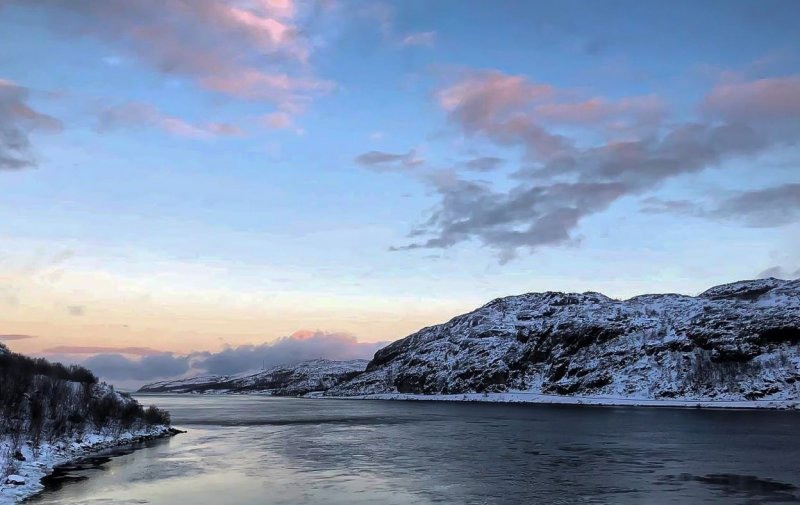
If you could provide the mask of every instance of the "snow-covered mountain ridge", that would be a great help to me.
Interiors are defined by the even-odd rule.
[[[327,395],[346,396],[393,393],[444,394],[519,391],[563,395],[611,395],[622,398],[741,400],[800,400],[800,280],[788,281],[773,278],[738,282],[714,287],[695,297],[675,294],[644,295],[621,301],[596,293],[532,293],[497,299],[472,312],[454,318],[446,323],[425,328],[378,351],[364,373],[330,388]]]
[[[313,392],[326,390],[364,371],[369,360],[332,361],[334,360],[317,359],[293,365],[283,365],[264,370],[248,372],[232,375],[212,375],[157,382],[145,385],[138,391],[144,393],[159,393],[163,392],[180,393],[265,393],[281,396],[298,396]]]

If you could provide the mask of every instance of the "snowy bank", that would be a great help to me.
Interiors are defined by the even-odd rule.
[[[12,464],[15,472],[1,479],[0,483],[0,505],[4,505],[18,503],[44,489],[41,479],[52,473],[55,467],[78,460],[102,450],[131,444],[153,439],[167,437],[179,433],[179,431],[166,425],[157,425],[118,434],[86,433],[77,436],[67,437],[55,442],[41,442],[37,448],[26,442],[17,449],[13,449],[14,445],[8,436],[0,438],[0,469],[6,469]]]
[[[334,396],[308,395],[306,396],[316,398],[375,400],[424,401],[474,402],[549,404],[603,406],[629,406],[683,408],[746,409],[800,410],[800,400],[723,400],[701,399],[697,400],[685,399],[656,399],[602,396],[567,396],[522,392],[502,393],[433,394],[429,395],[417,394],[390,393],[347,396]]]

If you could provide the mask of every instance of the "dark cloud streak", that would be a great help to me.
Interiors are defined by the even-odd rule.
[[[0,335],[0,341],[9,341],[24,340],[37,338],[36,336],[20,334],[8,334],[4,335]]]
[[[35,167],[37,163],[32,148],[30,140],[30,134],[35,131],[52,132],[60,132],[62,128],[61,122],[54,117],[38,112],[28,105],[29,91],[25,88],[0,78],[0,171],[20,170]]]
[[[800,221],[800,183],[795,183],[739,193],[728,198],[709,214],[713,217],[725,219],[737,219],[752,227],[774,227]]]
[[[379,172],[406,171],[422,165],[424,161],[420,159],[416,151],[412,149],[405,153],[392,153],[380,151],[370,151],[362,154],[355,158],[355,162],[371,170]]]

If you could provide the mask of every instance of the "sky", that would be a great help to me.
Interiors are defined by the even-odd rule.
[[[756,277],[800,278],[800,3],[793,1],[538,1],[152,0],[0,0],[0,307],[0,339],[16,351],[85,363],[112,382],[132,386],[154,379],[203,373],[227,373],[300,359],[369,357],[383,344],[475,308],[497,297],[535,291],[599,291],[619,299],[650,292],[698,293],[715,284]]]

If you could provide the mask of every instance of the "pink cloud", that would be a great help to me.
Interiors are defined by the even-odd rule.
[[[561,152],[567,147],[562,137],[551,133],[541,126],[529,112],[534,104],[545,103],[552,100],[557,91],[552,85],[531,82],[522,76],[510,75],[497,71],[470,72],[461,80],[439,91],[437,97],[440,105],[448,114],[450,120],[469,134],[483,133],[498,143],[504,145],[522,144],[527,146],[529,156],[536,158],[543,157],[548,158]]]
[[[300,10],[291,0],[261,0],[239,1],[207,0],[164,0],[160,2],[131,2],[127,0],[73,0],[66,2],[43,0],[37,6],[51,9],[56,29],[77,24],[80,30],[68,30],[67,34],[92,35],[106,40],[162,72],[186,77],[207,90],[235,97],[268,101],[284,109],[298,110],[317,93],[330,89],[330,85],[314,78],[307,65],[313,49]],[[27,5],[21,0],[15,0],[21,5]]]
[[[551,85],[531,83],[522,76],[508,75],[498,71],[475,72],[460,81],[439,91],[437,95],[440,106],[469,129],[479,130],[502,116],[534,101],[546,99],[553,95],[554,89]]]
[[[104,131],[125,128],[139,128],[146,127],[159,129],[172,135],[189,138],[202,139],[223,136],[238,136],[244,133],[237,125],[216,122],[197,124],[192,123],[175,116],[164,113],[152,105],[138,102],[133,102],[119,106],[107,108],[100,113],[99,118],[98,129]]]
[[[742,122],[780,120],[796,120],[800,115],[800,76],[789,76],[780,78],[768,78],[745,82],[722,83],[714,87],[706,97],[701,107],[705,112],[729,121],[738,121]]]
[[[311,94],[330,91],[333,87],[333,83],[314,79],[292,77],[283,73],[271,74],[252,69],[244,69],[236,73],[211,75],[202,78],[201,82],[206,88],[241,98],[252,99],[265,99],[279,105],[280,109],[298,112],[303,109],[309,100]]]
[[[480,71],[466,74],[461,80],[440,90],[437,94],[439,104],[448,114],[450,120],[469,134],[482,133],[501,145],[522,145],[526,147],[529,158],[541,161],[570,154],[575,147],[570,139],[550,128],[556,126],[568,126],[591,130],[604,138],[615,139],[628,136],[640,129],[653,130],[660,125],[667,112],[666,104],[657,96],[635,96],[610,99],[600,96],[581,99],[577,90],[559,89],[549,84],[534,82],[522,76],[510,75],[497,71]]]
[[[275,129],[281,129],[290,127],[292,124],[291,116],[284,112],[279,111],[268,114],[263,117],[263,122],[267,127]]]
[[[209,132],[214,135],[221,136],[240,136],[244,135],[244,131],[238,126],[233,124],[227,123],[209,123],[205,125],[205,129]]]
[[[601,97],[594,97],[581,102],[551,103],[539,105],[534,110],[534,115],[541,120],[558,124],[564,124],[582,126],[589,126],[616,121],[623,121],[627,119],[635,123],[657,124],[666,113],[666,104],[658,97],[650,95],[639,97],[627,97],[614,101]]]

